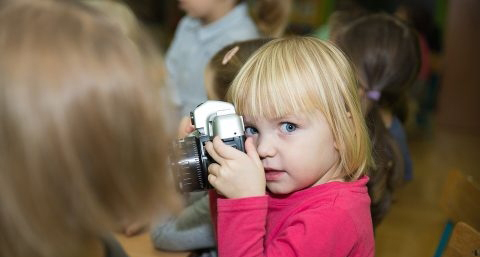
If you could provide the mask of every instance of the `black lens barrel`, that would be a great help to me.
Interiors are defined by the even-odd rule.
[[[203,166],[201,162],[201,153],[202,149],[200,149],[201,145],[197,137],[191,136],[178,141],[174,147],[175,156],[173,159],[173,169],[174,175],[178,189],[183,192],[188,192],[204,190],[208,187],[208,181]]]

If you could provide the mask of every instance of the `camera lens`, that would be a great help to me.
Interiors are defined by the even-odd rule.
[[[197,138],[192,136],[180,140],[174,144],[174,155],[171,161],[173,167],[174,177],[176,180],[177,187],[180,191],[189,192],[203,190],[208,188],[208,179],[204,173],[203,175],[200,154],[199,143]]]

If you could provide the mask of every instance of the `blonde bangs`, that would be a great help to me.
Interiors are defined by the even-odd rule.
[[[237,77],[233,82],[228,95],[229,100],[236,106],[238,112],[243,115],[246,115],[254,119],[262,117],[274,118],[280,118],[291,114],[300,112],[308,114],[311,114],[319,110],[323,112],[325,103],[322,99],[326,99],[323,87],[327,83],[316,70],[318,66],[318,61],[308,55],[307,51],[302,51],[301,42],[292,41],[285,44],[277,44],[285,39],[278,39],[267,44],[256,52],[240,71]]]

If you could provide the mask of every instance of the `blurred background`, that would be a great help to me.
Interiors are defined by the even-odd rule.
[[[418,0],[414,1],[358,0],[359,4],[372,11],[382,11],[405,17],[425,40],[427,44],[427,54],[423,61],[427,63],[427,71],[420,85],[412,89],[412,99],[409,104],[409,113],[406,125],[409,146],[412,156],[414,168],[414,180],[405,183],[395,194],[392,208],[375,232],[377,256],[434,256],[449,218],[448,212],[441,204],[444,187],[448,185],[447,174],[457,169],[474,181],[480,181],[480,169],[477,163],[480,158],[480,50],[480,0]],[[178,22],[184,14],[179,10],[177,0],[127,0],[125,1],[147,26],[163,50],[168,48]],[[347,1],[337,0],[294,0],[292,12],[286,34],[309,35],[318,35],[327,22],[329,15]],[[480,204],[480,198],[472,201]]]

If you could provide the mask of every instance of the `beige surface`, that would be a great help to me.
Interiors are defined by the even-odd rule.
[[[130,257],[184,257],[188,256],[189,252],[169,252],[159,251],[155,249],[152,244],[148,233],[143,233],[143,234],[131,237],[127,237],[123,235],[116,235],[117,240],[118,240]]]

